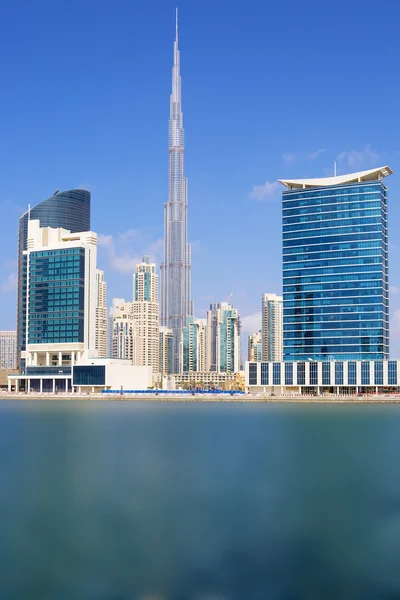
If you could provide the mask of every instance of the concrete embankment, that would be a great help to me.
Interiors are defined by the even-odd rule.
[[[0,400],[23,400],[27,401],[42,400],[63,401],[67,400],[76,401],[116,401],[127,402],[131,401],[156,402],[220,402],[224,403],[228,402],[241,403],[268,403],[329,404],[343,403],[348,404],[366,404],[383,403],[396,404],[400,403],[400,396],[383,395],[357,396],[271,396],[263,396],[241,395],[236,396],[211,394],[207,395],[167,395],[162,393],[149,395],[133,394],[98,394],[94,393],[86,394],[66,394],[8,393],[0,394]]]

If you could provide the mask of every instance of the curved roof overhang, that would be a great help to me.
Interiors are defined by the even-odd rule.
[[[375,181],[380,180],[393,173],[392,169],[388,166],[384,166],[378,168],[362,171],[355,173],[323,178],[302,179],[296,180],[277,180],[289,189],[301,189],[331,186],[343,184],[367,181]]]

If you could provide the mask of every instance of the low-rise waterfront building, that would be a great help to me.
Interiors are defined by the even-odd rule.
[[[235,373],[231,372],[211,372],[191,372],[176,374],[175,376],[175,387],[189,388],[198,387],[202,389],[211,389],[215,388],[224,389],[241,389],[243,382],[240,372]]]
[[[18,392],[22,391],[36,393],[48,393],[57,394],[69,392],[74,393],[94,393],[106,390],[112,390],[120,392],[131,390],[146,390],[153,386],[152,367],[138,367],[132,364],[132,361],[100,357],[82,358],[79,363],[68,367],[52,367],[48,368],[44,367],[29,369],[25,375],[18,375],[14,374],[8,376],[8,390]]]
[[[400,360],[366,360],[336,361],[327,361],[245,362],[245,389],[251,393],[279,394],[292,393],[310,393],[320,395],[325,393],[344,394],[373,393],[400,389]]]

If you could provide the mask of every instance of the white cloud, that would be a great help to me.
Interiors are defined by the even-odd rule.
[[[400,292],[400,288],[397,286],[389,286],[389,291],[391,294],[396,295]]]
[[[13,272],[9,273],[7,277],[0,284],[0,294],[4,294],[15,291],[17,287],[17,273],[13,271]]]
[[[143,256],[149,256],[150,260],[158,264],[162,261],[163,251],[163,238],[152,240],[150,234],[144,231],[135,230],[131,229],[121,233],[114,238],[111,234],[98,234],[98,247],[103,250],[108,266],[111,270],[123,273],[134,273],[137,263],[141,262]]]
[[[257,332],[261,329],[261,310],[260,312],[254,313],[241,318],[242,333],[249,334]]]
[[[114,242],[113,241],[113,237],[112,235],[100,234],[102,233],[98,234],[98,246],[101,247],[107,248],[112,246]]]
[[[336,160],[339,165],[347,166],[353,169],[372,168],[378,164],[380,159],[380,156],[377,152],[373,151],[370,144],[367,144],[364,149],[359,151],[355,150],[346,151],[342,152],[338,155]]]
[[[307,160],[312,161],[319,157],[319,156],[327,151],[325,148],[320,148],[315,151],[309,152],[297,152],[293,153],[287,152],[282,154],[282,158],[285,163],[291,164],[299,160]]]
[[[327,151],[327,149],[323,148],[322,148],[308,154],[307,155],[307,159],[312,161],[319,157],[319,156]]]
[[[276,199],[278,191],[281,187],[281,184],[277,181],[270,182],[266,181],[264,185],[254,186],[252,191],[249,193],[249,197],[261,201],[268,200],[272,200]]]

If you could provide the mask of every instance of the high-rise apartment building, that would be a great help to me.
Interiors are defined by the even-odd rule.
[[[134,361],[135,357],[135,321],[133,312],[133,302],[126,302],[121,298],[113,298],[112,305],[109,315],[109,325],[111,333],[111,358],[126,359]]]
[[[186,321],[186,326],[183,331],[183,364],[180,372],[186,373],[189,372],[206,371],[206,321],[203,319],[196,319],[190,315]]]
[[[97,269],[96,274],[96,323],[95,346],[99,357],[107,357],[107,315],[106,292],[106,283],[104,279],[104,271]]]
[[[159,372],[164,376],[173,374],[173,334],[172,330],[164,327],[160,327],[159,332],[159,340],[160,338],[159,347]]]
[[[217,345],[216,345],[218,326],[218,311],[219,303],[212,303],[210,306],[210,310],[207,311],[206,320],[206,371],[211,372],[217,371]]]
[[[18,271],[17,294],[17,364],[24,367],[24,358],[21,365],[21,351],[26,350],[27,279],[27,259],[24,253],[27,249],[28,225],[29,220],[40,220],[40,227],[63,228],[73,233],[90,231],[90,191],[76,189],[63,192],[56,191],[53,195],[27,211],[19,218],[18,241]]]
[[[281,180],[287,189],[283,194],[283,301],[284,323],[284,359],[289,361],[364,360],[383,360],[389,357],[388,255],[387,222],[387,189],[382,180],[392,172],[389,166],[350,174],[317,179]]]
[[[250,334],[248,338],[248,361],[257,361],[257,362],[262,360],[262,332],[261,330],[256,333]]]
[[[159,368],[159,314],[158,291],[158,276],[156,272],[156,265],[149,262],[149,257],[145,256],[136,268],[136,272],[133,276],[133,314],[135,326],[135,354],[134,361],[136,366],[151,366],[154,372],[158,372]]]
[[[182,331],[186,324],[186,317],[193,314],[193,307],[191,299],[191,250],[188,244],[188,217],[187,213],[188,203],[188,183],[184,173],[184,135],[181,99],[180,54],[178,47],[178,23],[176,18],[176,36],[174,44],[174,62],[172,72],[172,92],[170,98],[169,140],[169,190],[168,201],[164,206],[164,261],[160,268],[161,280],[161,325],[172,329],[174,334],[174,372],[178,373],[182,363]]]
[[[107,335],[107,356],[113,357],[113,340],[114,320],[114,316],[119,314],[119,310],[120,306],[124,305],[126,302],[124,298],[113,298],[112,303],[108,310]]]
[[[155,263],[150,263],[150,260],[148,256],[144,256],[141,263],[136,265],[136,271],[133,276],[133,291],[132,295],[133,301],[150,301],[158,303],[158,276],[156,272],[156,267]]]
[[[206,326],[206,371],[229,372],[239,372],[241,362],[240,351],[240,320],[238,311],[226,302],[215,304],[211,304],[210,309],[207,313]]]
[[[97,235],[93,232],[72,233],[68,230],[61,228],[40,227],[40,220],[29,220],[28,228],[27,248],[24,252],[27,270],[27,289],[26,348],[21,352],[25,365],[26,375],[51,374],[70,374],[72,366],[82,358],[95,355],[96,296],[93,292],[96,288]]]
[[[17,336],[16,331],[0,331],[0,371],[15,370],[17,367]]]
[[[282,360],[283,356],[283,297],[275,294],[262,294],[262,361],[273,361],[278,362]]]

